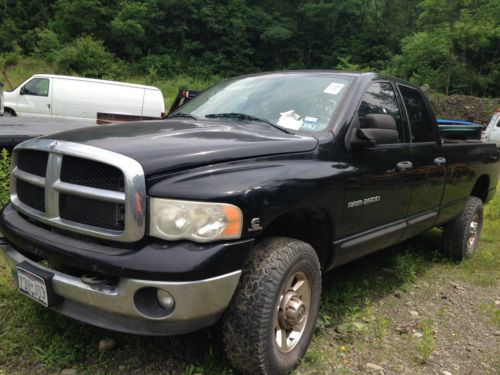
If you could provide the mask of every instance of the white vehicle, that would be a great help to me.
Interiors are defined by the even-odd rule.
[[[495,143],[499,149],[500,147],[500,109],[498,109],[493,115],[488,126],[483,134],[483,141],[487,142],[488,143]]]
[[[3,115],[4,111],[4,100],[3,87],[3,83],[0,82],[0,116]]]
[[[4,91],[4,99],[5,115],[11,115],[25,117],[38,117],[58,119],[70,119],[91,122],[95,123],[99,115],[104,118],[125,121],[145,119],[160,119],[164,114],[165,110],[163,96],[160,90],[155,87],[119,82],[67,76],[41,74],[33,76],[11,91]]]

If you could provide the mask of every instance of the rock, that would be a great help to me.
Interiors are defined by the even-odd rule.
[[[454,282],[450,282],[450,285],[456,289],[461,291],[465,291],[466,289],[462,287],[458,284]]]
[[[424,93],[428,91],[430,89],[430,85],[426,83],[424,83],[421,87],[421,89]]]
[[[418,317],[419,315],[420,314],[416,311],[415,310],[411,310],[410,313],[411,316],[414,317]]]
[[[70,369],[64,369],[61,371],[61,375],[77,375],[78,373],[76,369],[68,368]]]
[[[406,306],[410,306],[414,304],[415,303],[411,300],[409,300],[405,302],[404,305]]]
[[[366,367],[367,370],[372,370],[377,371],[383,374],[385,373],[385,372],[384,368],[376,364],[372,363],[367,363],[365,367]]]
[[[364,330],[365,326],[366,325],[360,322],[355,322],[351,325],[354,327],[354,330],[359,332],[360,331]]]
[[[495,306],[500,306],[500,300],[495,300]],[[0,306],[1,307],[2,307],[1,303]]]
[[[398,326],[400,327],[396,327],[396,331],[400,334],[409,334],[410,332],[410,331],[409,327],[405,326]]]
[[[335,328],[336,332],[342,335],[344,335],[350,332],[350,328],[348,324],[342,324],[340,325],[339,325]]]
[[[421,338],[423,337],[423,334],[420,332],[414,332],[413,335],[414,337]]]
[[[111,350],[115,347],[116,343],[114,339],[110,338],[103,338],[105,339],[101,339],[98,344],[98,350],[101,352],[106,352]]]
[[[338,334],[342,335],[346,335],[352,333],[359,332],[363,331],[366,327],[366,325],[360,322],[352,322],[354,323],[349,323],[338,325],[335,330]]]
[[[441,373],[443,375],[454,375],[450,372],[445,370],[442,370]]]
[[[364,318],[363,316],[361,320],[365,323],[370,323],[376,320],[376,317],[374,316],[365,316]]]
[[[492,334],[495,336],[500,336],[500,331],[496,331]]]
[[[394,296],[398,298],[402,298],[403,294],[403,292],[399,290],[397,290],[394,292]]]

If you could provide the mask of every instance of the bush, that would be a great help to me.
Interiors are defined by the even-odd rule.
[[[9,183],[10,161],[10,157],[6,149],[2,149],[0,153],[0,206],[4,206],[8,202],[9,198]]]
[[[111,69],[115,61],[115,56],[105,48],[102,41],[94,39],[93,36],[83,36],[74,40],[72,43],[56,52],[55,56],[55,60],[58,66],[62,71],[73,72],[86,77],[101,78],[107,74]]]

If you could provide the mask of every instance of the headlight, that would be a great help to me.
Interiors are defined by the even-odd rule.
[[[157,198],[150,198],[150,235],[160,238],[171,240],[187,239],[198,242],[206,242],[227,239],[235,239],[241,237],[242,225],[243,217],[240,209],[233,205],[221,203],[215,203],[197,202],[176,200]]]

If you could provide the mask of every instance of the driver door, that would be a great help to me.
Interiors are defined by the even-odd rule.
[[[51,118],[52,111],[51,100],[51,81],[47,78],[33,78],[22,86],[19,90],[19,94],[17,102],[17,113],[19,116],[30,117],[38,117]]]

